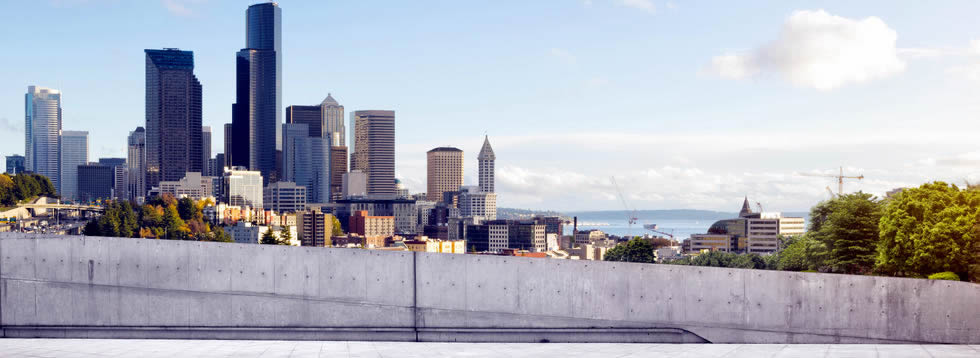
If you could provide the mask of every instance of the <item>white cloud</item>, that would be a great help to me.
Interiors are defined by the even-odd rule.
[[[743,53],[730,53],[715,57],[709,67],[710,71],[723,78],[740,79],[751,77],[764,73],[777,73],[796,86],[828,90],[848,84],[864,82],[887,77],[904,71],[907,65],[898,55],[896,32],[878,17],[869,17],[858,20],[832,15],[822,10],[810,11],[795,11],[785,22],[777,39],[759,48]]]
[[[549,54],[554,57],[558,59],[565,64],[569,66],[574,66],[577,62],[577,58],[572,54],[568,50],[560,48],[549,48]]]
[[[161,0],[163,6],[171,13],[178,16],[182,16],[186,17],[195,15],[195,11],[191,8],[201,3],[205,2],[207,0]]]
[[[651,0],[620,0],[620,3],[624,6],[641,10],[645,11],[652,14],[656,12],[656,8]]]
[[[0,131],[4,132],[8,132],[17,133],[23,131],[22,127],[19,122],[16,123],[3,116],[0,120]]]

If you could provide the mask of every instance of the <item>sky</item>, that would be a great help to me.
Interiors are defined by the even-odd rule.
[[[496,153],[498,206],[552,210],[691,209],[737,211],[745,195],[768,211],[805,211],[837,190],[836,179],[800,175],[844,172],[866,178],[846,181],[844,190],[877,193],[936,180],[958,183],[980,182],[980,120],[980,27],[975,26],[980,1],[690,1],[686,0],[396,1],[359,0],[335,1],[282,0],[283,104],[317,104],[330,93],[348,110],[387,109],[396,110],[396,174],[413,193],[425,191],[425,151],[442,145],[464,149],[465,183],[476,184],[476,156],[487,134]],[[212,127],[213,154],[223,151],[222,124],[230,122],[234,91],[235,53],[245,45],[245,10],[252,0],[38,0],[0,2],[0,155],[24,154],[24,93],[30,84],[63,90],[64,129],[90,131],[90,159],[124,156],[128,132],[144,124],[144,49],[176,47],[194,52],[197,78],[203,83],[203,123]],[[620,201],[613,176],[626,200]]]

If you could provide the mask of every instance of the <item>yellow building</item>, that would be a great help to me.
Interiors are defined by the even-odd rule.
[[[448,240],[428,239],[424,237],[418,240],[404,241],[405,246],[411,251],[420,252],[443,253],[465,254],[465,240]]]
[[[729,235],[719,234],[696,234],[690,236],[690,250],[694,252],[699,252],[703,250],[716,251],[731,252],[731,238]]]

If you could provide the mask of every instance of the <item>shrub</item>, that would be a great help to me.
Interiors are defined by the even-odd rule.
[[[945,280],[960,281],[959,277],[956,273],[947,271],[948,272],[942,272],[933,274],[928,276],[928,279],[933,280]]]

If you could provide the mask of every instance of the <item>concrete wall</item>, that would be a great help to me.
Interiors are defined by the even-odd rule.
[[[750,270],[463,255],[108,238],[56,237],[39,238],[17,233],[0,233],[0,323],[6,337],[238,338],[259,339],[331,339],[431,341],[590,342],[841,343],[895,342],[980,343],[980,285],[960,282]]]

